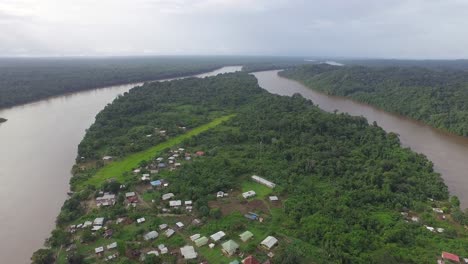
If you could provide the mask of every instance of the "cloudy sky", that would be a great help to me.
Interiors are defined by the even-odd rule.
[[[0,56],[49,56],[72,55],[180,55],[191,54],[332,56],[402,58],[468,58],[468,0],[0,0]]]

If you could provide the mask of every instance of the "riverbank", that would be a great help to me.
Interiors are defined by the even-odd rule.
[[[48,237],[55,226],[54,222],[66,198],[71,174],[70,170],[75,163],[77,148],[86,131],[94,121],[96,114],[119,95],[142,83],[133,84],[112,86],[94,90],[89,90],[57,97],[37,102],[0,110],[0,116],[9,119],[0,127],[0,177],[2,181],[0,188],[0,220],[2,224],[0,228],[0,237],[4,238],[0,244],[0,255],[5,263],[28,263],[32,252],[43,245],[44,239]],[[239,71],[240,67],[225,67],[210,73],[216,74],[226,71]],[[31,219],[38,219],[32,226],[30,223]],[[31,197],[35,197],[32,204]]]
[[[434,169],[441,174],[448,187],[451,194],[456,195],[460,199],[462,208],[468,208],[468,177],[465,177],[468,166],[465,159],[468,155],[468,138],[451,134],[432,127],[421,122],[410,119],[402,116],[389,113],[372,106],[354,101],[348,98],[329,95],[320,92],[310,88],[297,81],[285,78],[278,75],[278,71],[268,71],[264,72],[255,73],[261,87],[272,93],[289,96],[298,93],[311,100],[322,109],[328,112],[336,112],[347,113],[354,116],[363,116],[371,123],[375,122],[388,132],[393,132],[398,134],[402,145],[411,148],[413,151],[424,154],[430,161],[434,163]]]

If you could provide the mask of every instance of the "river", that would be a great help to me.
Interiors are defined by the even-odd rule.
[[[310,99],[323,110],[329,112],[335,111],[348,113],[355,116],[363,116],[371,123],[375,121],[381,127],[388,132],[393,132],[398,134],[402,145],[410,148],[414,151],[426,155],[434,164],[435,170],[441,174],[452,195],[457,195],[461,201],[461,205],[464,209],[468,207],[468,138],[451,134],[424,124],[418,121],[395,114],[391,114],[377,108],[351,100],[347,98],[327,95],[310,89],[298,82],[283,78],[277,75],[278,71],[266,71],[254,73],[261,87],[265,89],[271,93],[290,96],[295,93],[299,93],[306,98]]]
[[[67,195],[71,175],[70,171],[75,161],[77,150],[77,146],[84,136],[85,131],[93,122],[96,114],[117,96],[142,83],[113,86],[65,95],[28,104],[0,110],[0,116],[9,119],[0,125],[0,249],[1,263],[17,264],[30,263],[29,259],[33,252],[41,247],[55,225],[54,222]],[[242,66],[230,66],[195,76],[200,77],[212,76],[221,73],[239,71]]]

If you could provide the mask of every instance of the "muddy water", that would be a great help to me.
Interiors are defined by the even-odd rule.
[[[298,93],[311,100],[322,109],[328,112],[332,112],[336,110],[339,112],[345,112],[355,116],[363,116],[371,123],[375,121],[380,126],[387,131],[399,134],[402,145],[409,147],[416,152],[425,154],[434,164],[435,170],[441,174],[451,193],[458,196],[464,208],[468,208],[468,138],[455,135],[433,128],[420,122],[399,115],[391,114],[368,105],[356,102],[346,98],[326,95],[312,90],[297,82],[278,76],[276,71],[267,71],[263,72],[254,73],[258,80],[261,87],[274,94],[287,95]]]
[[[77,153],[77,146],[83,137],[86,129],[92,124],[95,116],[105,105],[109,103],[118,95],[141,83],[113,86],[56,97],[21,106],[0,110],[0,116],[9,119],[0,125],[0,263],[17,264],[30,263],[29,258],[36,249],[40,248],[54,226],[54,221],[66,197],[70,175],[70,171]],[[239,71],[241,66],[230,66],[196,76],[205,77],[227,72]]]

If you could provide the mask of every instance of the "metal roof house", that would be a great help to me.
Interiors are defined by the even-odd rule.
[[[276,184],[263,178],[256,175],[251,176],[251,178],[256,182],[266,186],[270,188],[274,188],[276,185]]]
[[[269,250],[273,247],[278,243],[278,241],[275,237],[271,236],[269,236],[265,238],[261,243],[262,246]]]
[[[240,239],[244,242],[248,241],[249,239],[253,237],[253,233],[249,231],[247,231],[243,232],[243,233],[239,235]]]
[[[199,247],[203,246],[207,244],[209,240],[208,239],[206,236],[202,236],[204,237],[201,237],[195,240],[194,242],[197,247]]]
[[[215,242],[219,241],[222,238],[226,235],[223,231],[220,231],[210,236],[211,239]]]
[[[228,240],[222,244],[222,250],[226,255],[231,256],[236,253],[237,249],[238,251],[239,246],[236,242],[232,240]]]
[[[174,198],[174,194],[172,193],[166,193],[168,194],[163,194],[162,196],[162,200],[168,200],[172,198],[173,196]]]
[[[145,241],[152,240],[158,237],[158,235],[159,235],[157,231],[152,231],[148,232],[148,233],[144,235],[144,239],[147,240]]]
[[[197,258],[197,253],[195,251],[193,246],[185,246],[181,248],[180,247],[181,254],[184,258],[185,259],[193,259]]]
[[[242,196],[246,199],[253,197],[256,195],[256,192],[252,190],[242,193]]]

